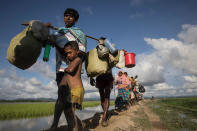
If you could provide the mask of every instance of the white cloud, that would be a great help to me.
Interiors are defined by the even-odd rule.
[[[174,87],[172,86],[170,86],[166,83],[160,83],[158,84],[154,84],[153,86],[153,90],[159,91],[166,90],[174,89]]]
[[[155,53],[156,52],[160,55],[163,62],[167,64],[165,65],[169,64],[175,67],[183,70],[194,75],[197,75],[197,52],[197,45],[193,44],[186,44],[180,41],[173,39],[167,40],[169,39],[163,38],[157,39],[145,38],[145,41],[155,49]]]
[[[193,89],[186,89],[187,94],[188,93],[192,93],[193,91]]]
[[[143,84],[147,90],[146,91],[145,96],[167,96],[192,95],[196,95],[197,89],[197,43],[197,25],[182,25],[183,31],[177,35],[181,40],[162,38],[157,39],[149,38],[144,38],[145,42],[149,45],[153,47],[154,50],[148,54],[141,54],[137,55],[136,60],[136,67],[130,69],[126,68],[122,70],[127,71],[130,76],[138,75],[139,82]],[[170,84],[169,82],[169,78],[172,79]]]
[[[0,81],[2,81],[0,84],[0,99],[8,99],[27,98],[56,98],[57,96],[57,87],[54,81],[49,82],[49,84],[47,85],[45,85],[36,78],[35,77],[31,78],[25,78],[18,75],[13,71],[8,71],[7,73],[0,77]]]
[[[164,78],[164,68],[162,64],[162,62],[160,58],[157,53],[153,53],[151,54],[142,54],[137,56],[137,63],[135,67],[130,69],[128,68],[122,69],[125,71],[127,71],[129,76],[133,76],[138,75],[138,79],[142,84],[147,86],[148,85],[153,85],[159,83],[161,83],[165,81]]]
[[[183,40],[184,40],[185,43],[188,43],[197,44],[197,25],[183,24],[185,25],[182,25],[183,32],[182,30],[181,33],[178,34],[178,37]]]
[[[56,74],[54,70],[52,69],[51,68],[50,64],[42,61],[43,60],[38,60],[33,66],[26,70],[30,71],[35,72],[39,74],[44,75],[44,76],[53,80],[55,79],[55,74]]]
[[[31,78],[30,80],[29,78],[29,82],[33,85],[38,86],[42,85],[42,84],[39,80],[35,78]]]
[[[3,81],[0,84],[0,99],[9,99],[28,98],[52,98],[56,99],[57,97],[57,91],[58,89],[55,80],[49,80],[49,82],[45,85],[39,80],[35,77],[30,78],[26,78],[19,75],[14,71],[10,71],[12,72],[11,74],[8,70],[8,73],[4,74],[1,75],[0,80],[1,81]],[[95,87],[94,87],[89,84],[89,80],[86,76],[82,76],[83,81],[83,85],[85,89],[85,98],[99,98],[98,89]],[[43,68],[43,64],[42,66],[37,66],[41,68]],[[36,70],[36,72],[39,72],[39,70]],[[3,72],[3,70],[0,71]],[[34,70],[36,69],[35,67]]]
[[[197,83],[197,77],[195,76],[183,76],[185,81],[193,83]]]

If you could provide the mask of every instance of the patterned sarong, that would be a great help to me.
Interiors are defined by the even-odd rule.
[[[123,98],[121,99],[124,101],[128,101],[129,97],[129,90],[128,90],[125,88],[119,88],[118,91],[118,96]]]

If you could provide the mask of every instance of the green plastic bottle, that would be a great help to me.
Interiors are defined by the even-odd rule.
[[[51,48],[51,45],[50,44],[46,44],[44,52],[43,61],[47,62],[49,59],[50,52]]]

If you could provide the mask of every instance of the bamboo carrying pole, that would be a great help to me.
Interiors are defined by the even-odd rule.
[[[88,35],[85,35],[86,37],[94,40],[98,41],[100,40],[96,38]],[[58,27],[52,26],[50,26],[48,27],[54,30],[58,30]],[[21,25],[28,26],[29,24],[29,22],[25,22]],[[71,33],[74,35],[72,32]]]
[[[49,59],[50,52],[51,48],[51,45],[50,44],[46,44],[45,47],[43,59],[43,61],[47,62]],[[71,30],[68,31],[74,36],[74,37],[80,41],[80,38],[79,40],[75,33]],[[100,41],[99,40],[99,39],[93,37],[88,35],[85,35],[85,36],[94,40]],[[46,27],[53,29],[54,30],[58,30],[58,28],[54,26],[51,25]],[[29,22],[25,22],[21,25],[28,26],[29,24]]]

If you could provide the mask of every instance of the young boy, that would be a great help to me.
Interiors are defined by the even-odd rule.
[[[64,71],[64,75],[59,85],[59,89],[65,89],[67,89],[62,91],[60,90],[59,97],[61,98],[59,98],[66,107],[67,105],[67,110],[65,114],[67,117],[68,115],[70,116],[70,120],[67,120],[69,130],[70,129],[78,130],[78,119],[76,115],[75,114],[75,109],[82,109],[82,103],[84,95],[84,90],[81,78],[81,73],[82,61],[80,58],[81,55],[83,55],[79,50],[79,49],[78,45],[76,41],[69,41],[64,47],[64,51],[68,62],[68,66]]]
[[[61,100],[59,100],[61,97],[59,95],[62,95],[62,92],[66,92],[66,88],[61,88],[59,85],[64,75],[64,71],[67,66],[67,65],[64,54],[64,49],[63,51],[64,45],[68,42],[64,43],[56,41],[55,40],[54,44],[56,48],[56,80],[58,88],[58,92],[58,96],[57,100],[55,104],[54,118],[53,122],[51,126],[48,130],[53,130],[57,128],[60,117],[63,111],[65,115],[68,115],[68,116],[66,116],[67,121],[70,121],[68,120],[69,116],[68,113],[66,113],[67,108],[65,107],[68,107],[64,105]],[[64,17],[65,27],[63,27],[59,28],[57,32],[60,32],[65,35],[65,36],[68,40],[69,41],[77,41],[79,48],[79,50],[85,52],[86,50],[86,37],[82,30],[76,27],[75,25],[79,18],[79,14],[77,10],[71,8],[67,8],[64,13]],[[72,30],[78,38],[77,40],[69,31],[70,30]],[[49,23],[44,24],[49,27],[51,26],[51,23],[47,22]],[[83,59],[82,57],[81,60]],[[59,39],[58,37],[57,39]],[[78,57],[77,59],[79,59]]]

